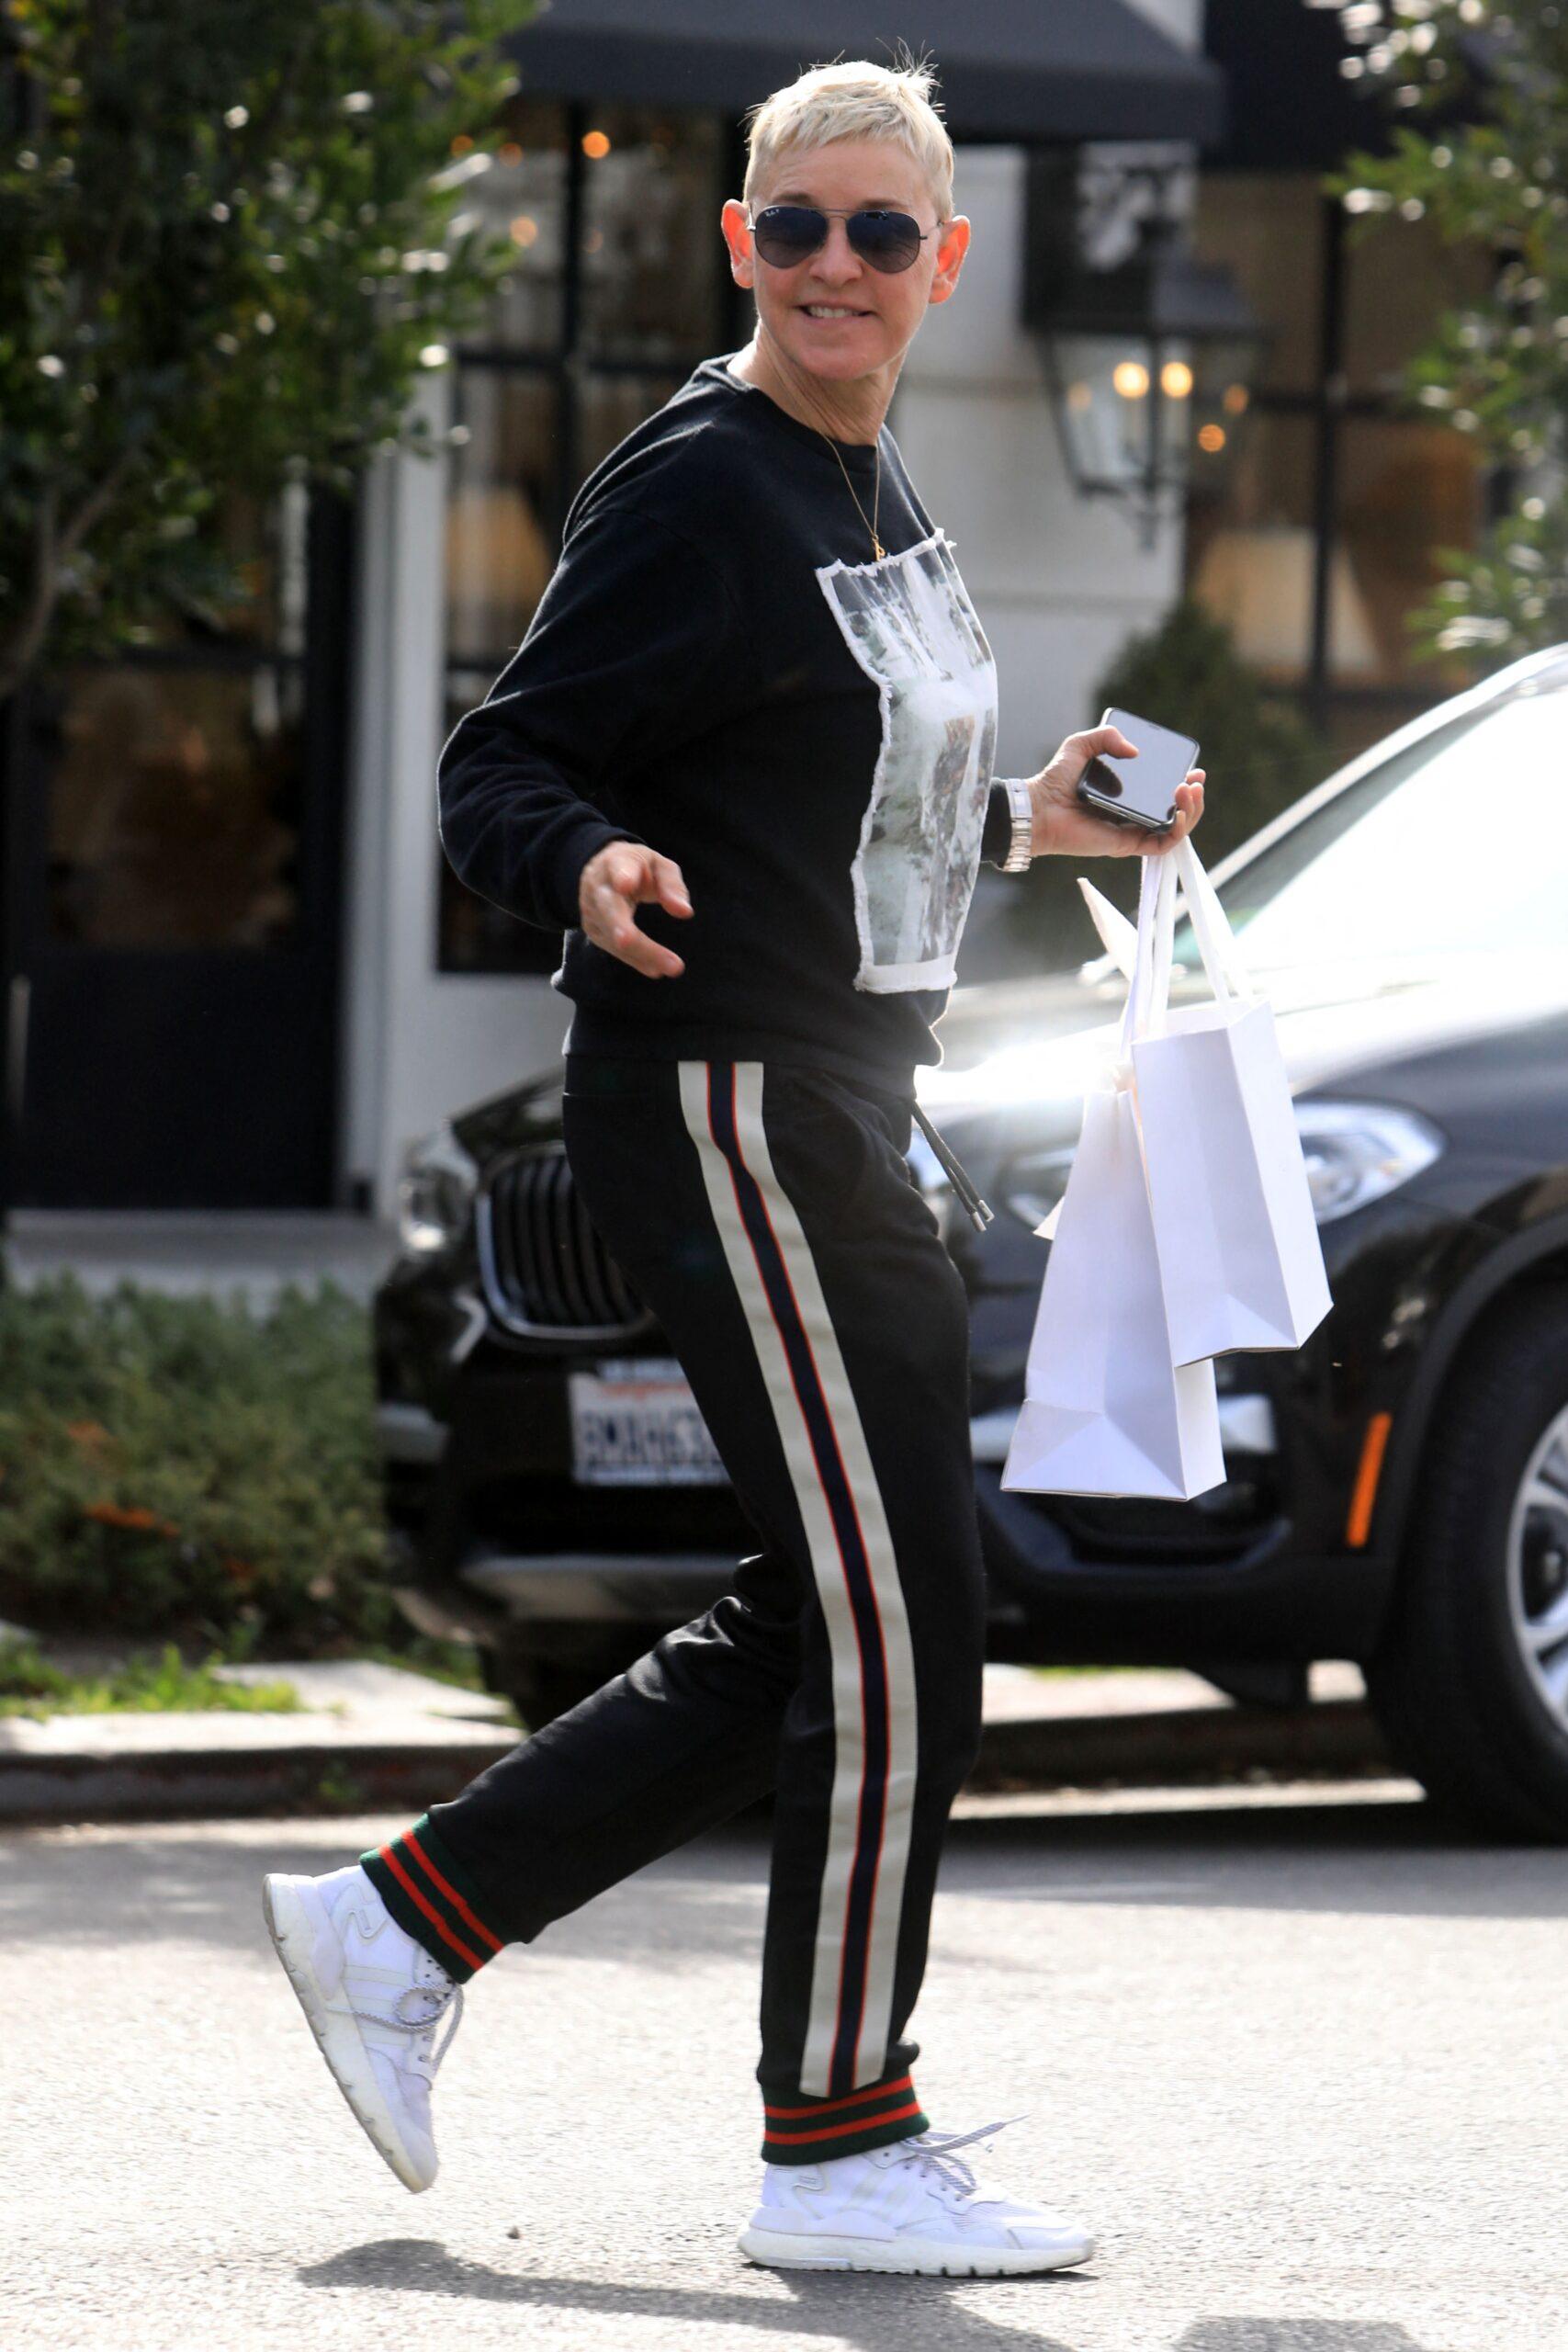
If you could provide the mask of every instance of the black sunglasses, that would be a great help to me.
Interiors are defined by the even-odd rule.
[[[886,275],[908,270],[918,257],[923,241],[937,231],[921,232],[914,217],[898,210],[862,209],[850,212],[835,211],[832,216],[845,218],[850,245],[858,256]],[[764,261],[778,268],[793,266],[821,248],[829,234],[829,211],[814,206],[782,204],[763,208],[750,223],[757,252]]]

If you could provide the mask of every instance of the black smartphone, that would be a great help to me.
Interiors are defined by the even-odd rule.
[[[1197,763],[1199,742],[1128,711],[1112,707],[1102,713],[1100,727],[1115,727],[1138,747],[1138,757],[1099,755],[1090,761],[1077,786],[1079,798],[1104,819],[1156,831],[1168,831],[1176,815],[1175,789]]]

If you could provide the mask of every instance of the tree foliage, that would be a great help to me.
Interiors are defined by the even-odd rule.
[[[1568,401],[1568,6],[1542,0],[1338,0],[1347,75],[1410,116],[1441,114],[1430,132],[1396,122],[1388,156],[1354,153],[1326,185],[1358,220],[1351,233],[1364,235],[1376,215],[1432,221],[1446,243],[1479,239],[1495,253],[1498,269],[1488,299],[1445,313],[1407,368],[1404,390],[1410,404],[1446,419],[1475,443],[1506,494],[1474,550],[1444,546],[1434,552],[1448,577],[1407,619],[1416,649],[1428,655],[1478,652],[1499,662],[1568,637],[1568,505],[1562,495]]]
[[[289,473],[344,486],[379,447],[431,445],[409,396],[423,371],[445,366],[451,338],[478,322],[513,248],[464,204],[466,183],[502,138],[496,109],[518,85],[502,44],[534,11],[534,0],[0,0],[0,697],[41,661],[134,642],[153,616],[230,590],[216,524],[226,493],[267,497]]]

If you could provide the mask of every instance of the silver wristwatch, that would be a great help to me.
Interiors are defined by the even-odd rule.
[[[1002,873],[1014,873],[1025,870],[1032,861],[1032,845],[1033,828],[1032,802],[1028,782],[1019,779],[999,779],[1008,794],[1010,818],[1010,835],[1008,854],[999,869]]]

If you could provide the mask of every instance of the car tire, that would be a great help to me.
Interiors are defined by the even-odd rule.
[[[1568,1843],[1568,1712],[1537,1685],[1527,1628],[1562,1617],[1562,1636],[1543,1655],[1568,1662],[1568,1484],[1559,1508],[1539,1471],[1543,1456],[1568,1480],[1568,1285],[1553,1284],[1508,1307],[1465,1354],[1433,1418],[1390,1616],[1364,1671],[1371,1707],[1395,1760],[1422,1782],[1436,1811],[1460,1827],[1514,1842]]]

